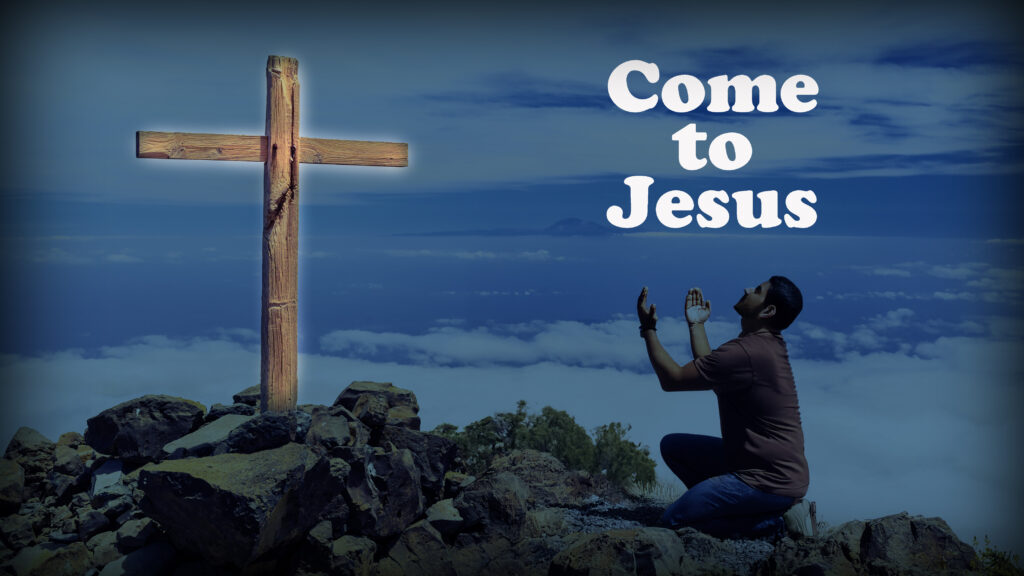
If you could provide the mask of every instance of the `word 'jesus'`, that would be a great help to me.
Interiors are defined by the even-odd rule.
[[[710,97],[704,83],[694,76],[683,74],[671,77],[661,87],[660,100],[669,111],[688,114],[708,101],[706,111],[714,113],[778,112],[780,99],[786,109],[795,113],[807,113],[817,106],[818,85],[812,77],[798,74],[787,78],[778,91],[776,79],[769,75],[760,75],[753,79],[746,75],[716,76],[707,80]],[[753,157],[753,147],[749,139],[737,132],[720,133],[710,140],[705,158],[698,149],[698,143],[708,141],[708,133],[698,130],[696,124],[691,123],[672,134],[672,140],[678,143],[678,163],[686,171],[700,170],[709,163],[720,170],[731,171],[744,167]],[[756,195],[761,203],[761,215],[755,218],[753,190],[733,192],[738,223],[745,228],[771,228],[784,223],[791,228],[808,228],[816,222],[817,215],[812,205],[817,199],[813,190],[794,190],[787,195],[785,205],[789,213],[779,219],[777,190],[767,190]],[[629,76],[637,72],[652,86],[660,81],[660,71],[657,65],[639,60],[630,60],[618,65],[609,76],[607,85],[609,97],[620,110],[638,114],[654,108],[660,102],[657,93],[640,98],[630,90]],[[630,176],[624,180],[630,188],[630,216],[619,206],[609,206],[606,215],[609,222],[618,228],[635,228],[647,219],[649,189],[654,180],[647,176]],[[684,228],[695,219],[691,215],[677,216],[694,210],[694,199],[681,190],[670,190],[658,199],[655,210],[659,221],[668,228]],[[699,212],[695,221],[702,228],[720,228],[728,223],[730,215],[726,207],[731,197],[723,190],[707,190],[698,197]],[[756,108],[754,102],[754,89],[758,91]],[[730,93],[734,100],[730,106]]]

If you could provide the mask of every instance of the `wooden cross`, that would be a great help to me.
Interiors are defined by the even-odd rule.
[[[305,138],[299,137],[299,102],[298,63],[296,59],[271,55],[267,64],[267,104],[265,136],[251,136],[140,131],[136,133],[136,158],[151,158],[264,162],[261,341],[261,411],[293,411],[297,401],[297,276],[298,254],[298,169],[300,163],[403,167],[408,165],[408,145],[404,143],[375,142]]]

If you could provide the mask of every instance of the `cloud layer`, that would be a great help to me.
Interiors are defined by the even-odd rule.
[[[1022,430],[1017,411],[1022,404],[1021,367],[1011,362],[1022,341],[978,336],[939,337],[897,347],[866,344],[854,332],[846,335],[849,351],[831,359],[794,358],[812,480],[809,498],[818,501],[822,517],[831,523],[898,512],[943,516],[963,538],[990,534],[998,545],[1024,549],[1019,521],[1024,505],[1018,486],[1024,479],[1011,455],[1019,453]],[[458,320],[446,319],[439,329],[423,334],[335,331],[323,337],[323,353],[300,355],[300,403],[329,403],[352,380],[391,381],[415,391],[420,400],[425,430],[445,421],[461,426],[497,411],[508,411],[522,398],[536,411],[547,404],[570,412],[588,430],[615,420],[632,425],[631,438],[651,447],[663,479],[671,478],[657,454],[660,437],[669,432],[719,433],[713,393],[665,394],[656,384],[632,320],[621,318],[589,324],[569,321],[512,325],[491,329],[460,329]],[[180,339],[152,336],[93,351],[71,350],[39,357],[5,356],[0,362],[3,383],[2,433],[8,439],[19,424],[33,426],[52,438],[67,430],[84,430],[85,419],[118,402],[153,392],[191,397],[207,405],[230,402],[230,395],[258,381],[259,353],[251,330],[223,330],[216,338]],[[901,308],[866,321],[862,328],[883,335],[915,318]],[[666,320],[660,332],[679,361],[689,357],[683,327]],[[708,326],[714,344],[734,335],[736,326],[723,322]]]

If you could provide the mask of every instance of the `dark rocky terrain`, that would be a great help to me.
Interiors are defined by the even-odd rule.
[[[208,410],[194,401],[159,395],[144,396],[109,409],[88,420],[86,433],[66,432],[55,443],[30,428],[20,428],[0,461],[0,572],[22,576],[47,574],[156,575],[287,574],[433,575],[518,574],[556,575],[671,574],[823,574],[920,575],[969,574],[975,551],[957,538],[943,520],[901,514],[843,524],[818,537],[775,541],[718,540],[691,529],[675,531],[653,526],[661,507],[627,495],[600,476],[567,470],[554,456],[534,451],[517,451],[499,459],[478,479],[455,471],[457,452],[452,441],[421,431],[414,393],[388,384],[356,382],[342,391],[332,406],[304,405],[291,414],[258,414],[258,387],[236,394],[231,405],[216,404]]]

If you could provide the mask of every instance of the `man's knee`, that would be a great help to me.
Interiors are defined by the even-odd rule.
[[[669,458],[669,457],[678,455],[680,449],[681,439],[684,435],[682,434],[674,433],[663,436],[660,442],[660,452],[664,460]]]

